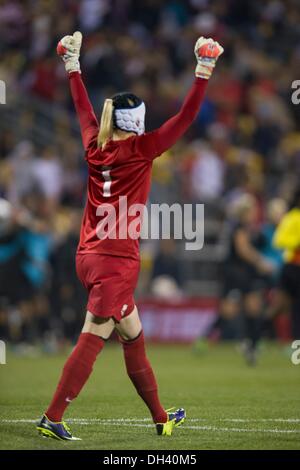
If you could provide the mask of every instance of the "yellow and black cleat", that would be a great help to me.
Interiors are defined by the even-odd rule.
[[[178,409],[173,412],[172,413],[172,408],[168,410],[166,410],[168,415],[168,421],[165,423],[156,423],[156,428],[158,436],[159,435],[171,436],[174,428],[180,426],[185,421],[186,417],[186,413],[184,409],[182,408]]]
[[[73,436],[69,427],[64,421],[60,422],[53,422],[48,419],[44,414],[36,428],[40,434],[44,437],[49,437],[58,440],[63,440],[70,441],[81,440],[81,439]]]

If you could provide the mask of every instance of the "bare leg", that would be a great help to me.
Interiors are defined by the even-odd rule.
[[[141,333],[142,329],[142,325],[139,316],[138,311],[136,305],[131,313],[131,314],[121,320],[119,324],[115,324],[117,325],[115,327],[122,339],[126,341],[132,340],[134,339]]]
[[[115,327],[114,319],[110,318],[106,318],[98,317],[92,314],[91,312],[87,311],[85,321],[82,329],[82,333],[89,333],[100,337],[106,341],[110,336]]]

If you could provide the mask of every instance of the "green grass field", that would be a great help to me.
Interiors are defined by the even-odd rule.
[[[246,366],[233,345],[214,346],[199,356],[194,354],[189,346],[149,346],[149,355],[157,374],[163,403],[167,408],[173,406],[185,406],[189,418],[182,427],[176,429],[172,437],[160,437],[156,435],[145,406],[136,394],[125,373],[120,346],[113,344],[107,346],[98,361],[91,378],[81,395],[69,408],[66,415],[75,435],[81,437],[83,441],[66,443],[41,438],[35,430],[34,423],[49,402],[66,356],[40,356],[35,358],[17,357],[8,353],[7,364],[0,366],[0,449],[161,449],[168,450],[199,449],[300,449],[300,366],[292,365],[289,357],[280,346],[267,345],[264,349],[257,367],[252,369]]]

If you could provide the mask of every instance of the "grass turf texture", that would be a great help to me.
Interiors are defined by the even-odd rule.
[[[75,436],[81,437],[83,441],[71,442],[60,442],[40,437],[36,432],[34,423],[29,421],[38,418],[50,400],[66,356],[41,356],[34,358],[17,357],[8,353],[7,364],[0,366],[0,449],[163,449],[168,450],[199,449],[300,449],[300,366],[292,365],[290,358],[279,346],[267,345],[261,356],[258,366],[254,368],[247,367],[233,345],[214,346],[198,355],[194,354],[189,346],[149,346],[148,351],[159,381],[161,399],[166,408],[173,406],[186,408],[188,418],[183,426],[176,429],[171,437],[161,437],[156,435],[145,406],[136,394],[125,372],[121,350],[119,345],[108,345],[99,358],[89,381],[80,396],[70,406],[65,416]]]

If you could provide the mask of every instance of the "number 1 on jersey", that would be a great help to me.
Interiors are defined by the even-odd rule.
[[[111,195],[111,187],[112,181],[110,173],[110,170],[103,170],[102,173],[104,179],[103,192],[103,196],[106,197],[110,197]]]

